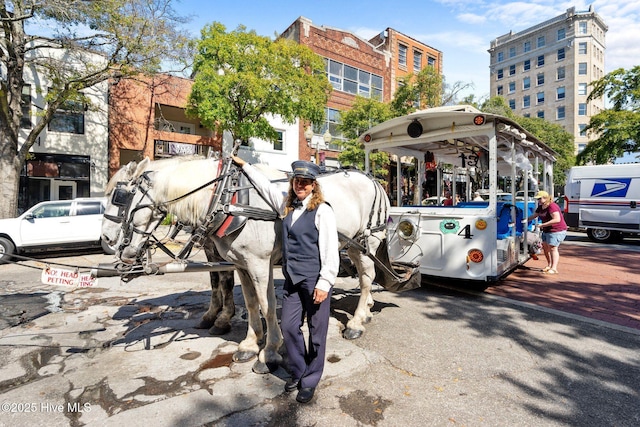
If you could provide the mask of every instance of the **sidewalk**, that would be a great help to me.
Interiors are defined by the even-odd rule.
[[[486,293],[585,317],[597,321],[607,322],[624,327],[640,330],[640,253],[629,250],[613,250],[606,245],[587,247],[567,242],[560,245],[560,254],[559,275],[545,275],[540,271],[547,265],[542,254],[537,261],[531,260],[498,285],[488,288]]]

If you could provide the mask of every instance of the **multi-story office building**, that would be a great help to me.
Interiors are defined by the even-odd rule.
[[[584,130],[592,117],[604,109],[603,98],[587,101],[590,83],[604,76],[605,37],[608,27],[590,5],[589,11],[576,11],[574,7],[567,9],[566,13],[516,33],[511,32],[492,40],[490,48],[490,96],[503,96],[514,113],[527,117],[538,117],[560,125],[567,131],[575,136],[576,153],[582,150],[591,138]]]
[[[301,124],[299,131],[301,144],[299,150],[300,158],[310,158],[319,157],[328,166],[337,166],[337,156],[340,150],[340,143],[344,138],[338,130],[340,112],[350,109],[357,95],[377,99],[384,102],[390,101],[397,88],[399,78],[410,73],[416,73],[428,66],[434,66],[440,74],[442,70],[442,52],[388,27],[370,40],[365,40],[354,34],[340,29],[315,25],[308,18],[300,17],[279,36],[295,41],[308,47],[325,60],[325,72],[333,87],[326,109],[326,121],[322,124],[316,124],[307,132],[307,124]]]

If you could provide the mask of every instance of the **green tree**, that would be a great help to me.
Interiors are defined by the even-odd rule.
[[[240,26],[236,30],[228,32],[223,24],[215,22],[202,29],[194,65],[195,79],[187,106],[187,114],[198,117],[204,125],[219,132],[228,131],[235,140],[248,141],[251,136],[273,141],[277,140],[277,132],[268,121],[266,115],[271,114],[278,115],[287,123],[294,123],[297,118],[320,124],[324,119],[324,109],[332,88],[324,73],[324,64],[321,58],[307,47],[286,39],[272,40]]]
[[[357,96],[350,110],[345,111],[340,114],[340,122],[339,129],[347,140],[343,144],[343,151],[339,154],[338,159],[343,166],[354,166],[364,171],[364,147],[357,140],[361,133],[365,131],[374,125],[385,121],[393,117],[390,105],[381,102],[377,100],[360,96]],[[381,153],[372,153],[370,160],[373,167],[372,174],[377,177],[382,177],[386,175],[386,167],[390,161],[387,153],[379,152]]]
[[[155,72],[165,60],[188,57],[189,40],[181,35],[176,26],[185,22],[171,7],[171,0],[5,0],[0,3],[0,22],[3,30],[0,40],[0,169],[0,218],[16,216],[19,178],[30,149],[60,107],[76,104],[91,106],[83,91],[111,78],[122,78],[138,72]],[[22,109],[22,91],[25,86],[25,75],[27,71],[38,78],[37,82],[46,82],[46,87],[35,87],[45,95],[46,104],[36,106],[39,112],[30,129],[21,129]],[[45,37],[26,34],[25,27],[30,24],[43,29],[49,27],[56,29]]]
[[[598,164],[606,164],[621,156],[626,152],[637,151],[640,147],[640,66],[635,66],[628,70],[621,69],[614,70],[592,84],[593,88],[587,99],[588,101],[606,96],[612,104],[612,108],[603,111],[592,117],[586,130],[599,137],[588,143],[584,150],[578,155],[578,163],[583,164],[591,162]]]

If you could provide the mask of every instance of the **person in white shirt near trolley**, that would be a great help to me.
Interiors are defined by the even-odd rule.
[[[285,279],[281,319],[281,327],[287,352],[291,377],[285,384],[285,391],[290,392],[298,389],[296,400],[302,403],[310,402],[324,370],[326,342],[330,313],[330,298],[339,268],[339,245],[335,215],[332,208],[325,202],[320,186],[316,179],[320,171],[319,165],[305,161],[292,162],[292,176],[288,193],[284,194],[261,172],[235,155],[233,162],[242,168],[259,192],[278,209],[283,221],[283,254],[282,269]],[[309,341],[307,345],[301,329],[306,318],[309,331]]]

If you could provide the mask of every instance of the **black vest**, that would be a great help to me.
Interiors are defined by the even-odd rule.
[[[292,226],[292,212],[283,220],[283,273],[288,276],[294,285],[308,278],[318,278],[321,265],[318,241],[319,235],[315,225],[315,217],[318,210],[309,211],[305,209],[301,215]]]

